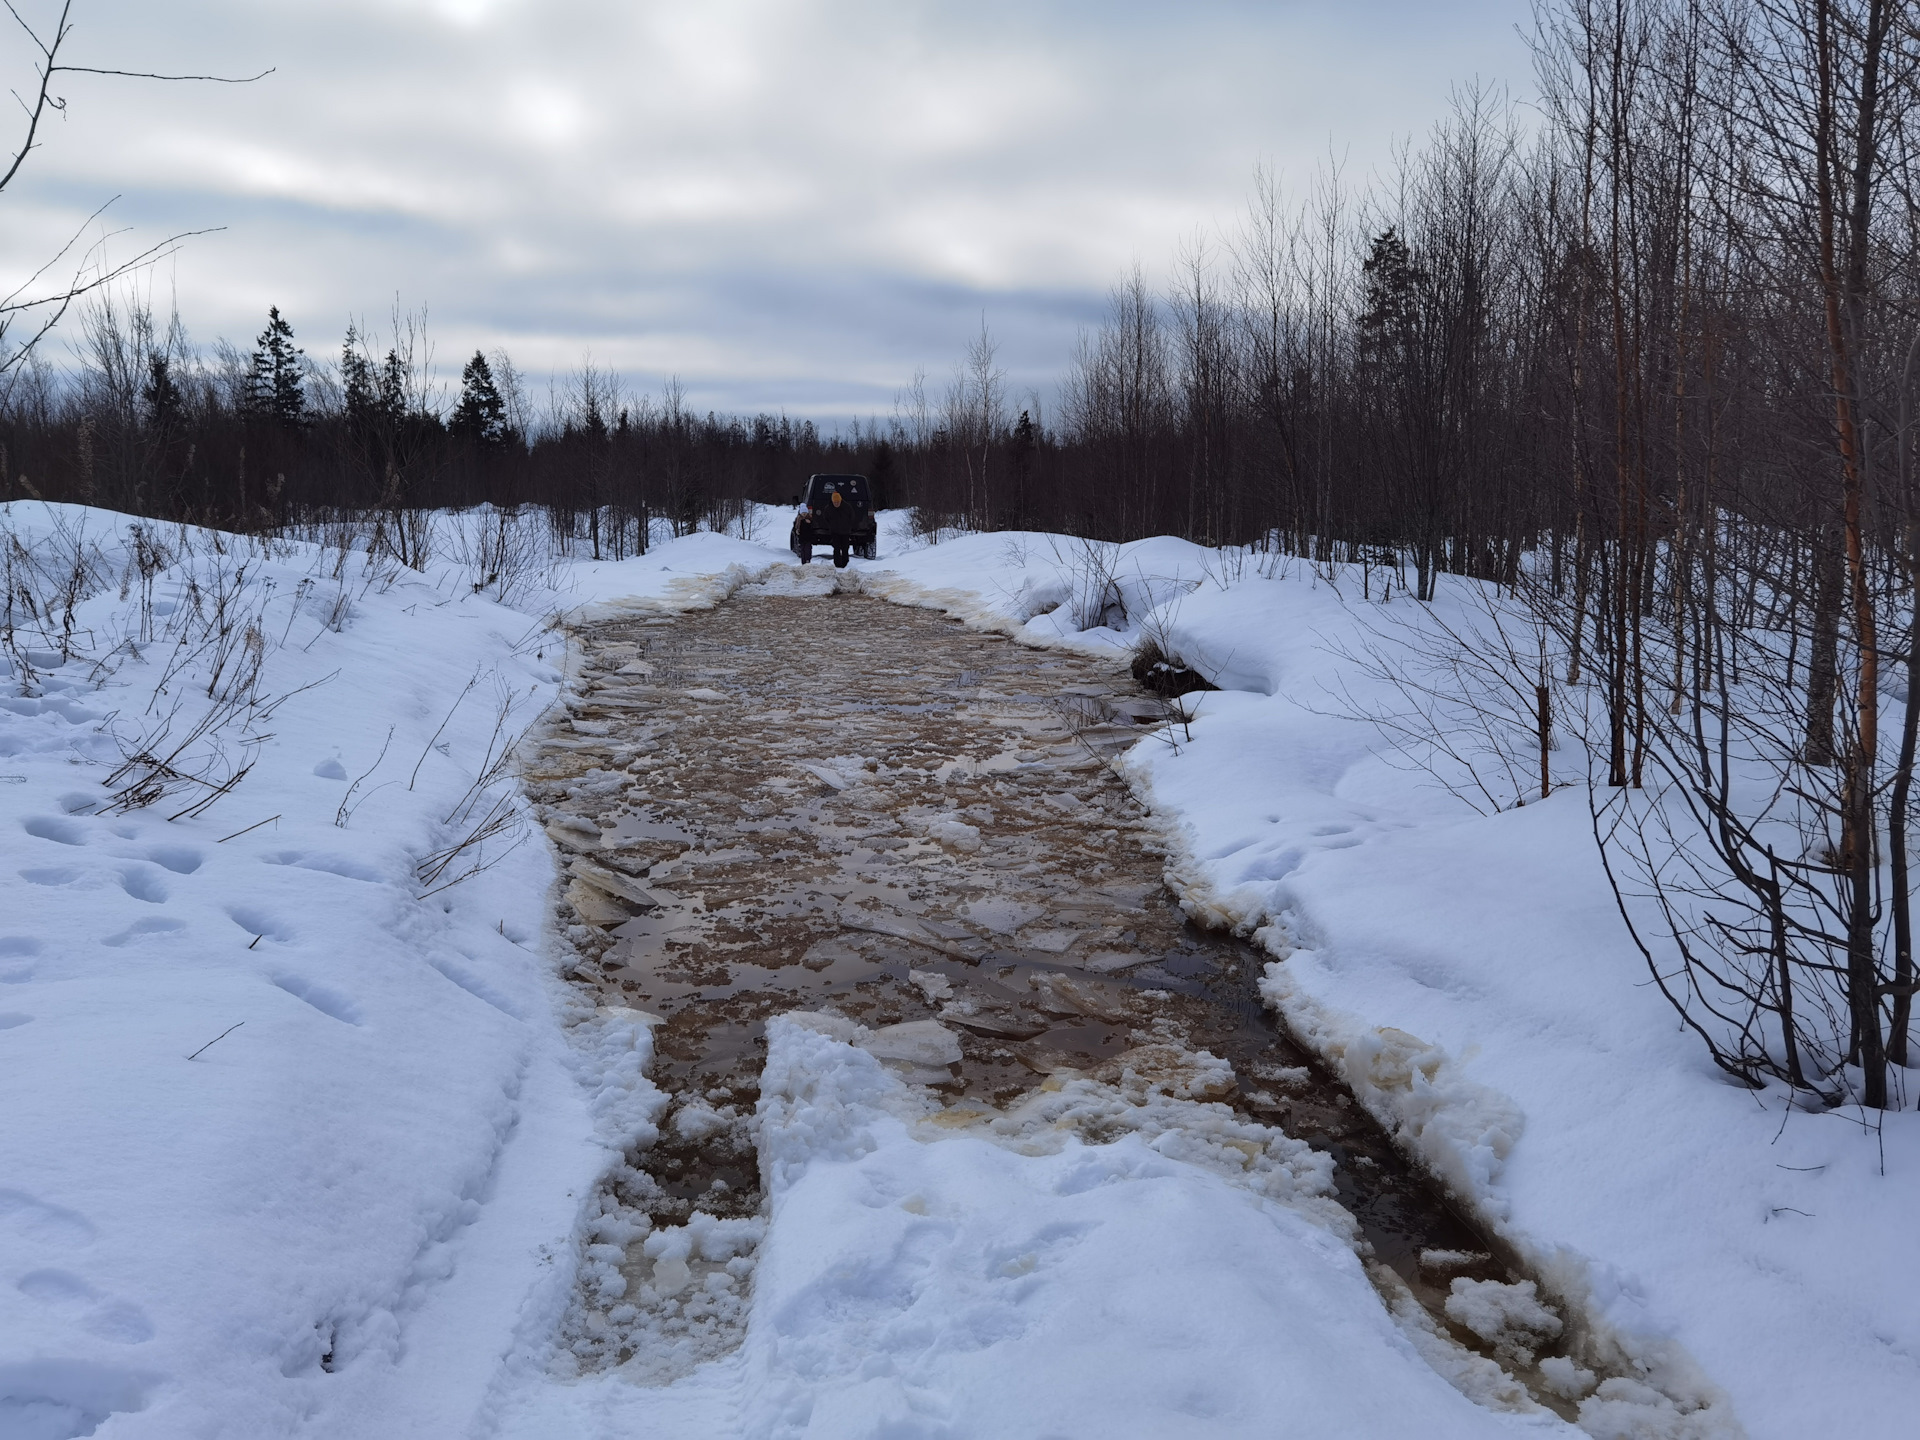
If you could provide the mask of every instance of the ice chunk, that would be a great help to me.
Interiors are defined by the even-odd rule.
[[[1010,934],[1044,914],[1043,907],[1001,898],[974,900],[963,908],[968,919],[988,930],[1002,934]]]
[[[975,853],[982,847],[979,828],[957,820],[939,820],[928,825],[927,832],[929,838],[946,847],[964,853]]]
[[[940,1010],[940,1018],[969,1030],[1013,1040],[1025,1040],[1041,1034],[1049,1028],[1049,1022],[1025,1013],[997,1006],[984,1011],[972,1002],[949,1002]]]
[[[676,1256],[662,1259],[656,1262],[654,1267],[653,1288],[663,1296],[675,1295],[687,1287],[691,1279],[691,1270],[686,1260]]]
[[[1444,1308],[1448,1317],[1495,1347],[1496,1353],[1508,1356],[1523,1364],[1531,1361],[1542,1340],[1558,1335],[1564,1326],[1559,1316],[1538,1302],[1536,1284],[1530,1280],[1511,1284],[1494,1281],[1480,1281],[1462,1277],[1454,1279]]]
[[[1237,1080],[1230,1063],[1205,1051],[1186,1051],[1170,1045],[1146,1045],[1130,1049],[1094,1070],[1093,1079],[1118,1086],[1124,1093],[1159,1094],[1183,1100],[1217,1100],[1234,1092]]]
[[[924,970],[911,971],[908,980],[920,990],[931,1004],[950,998],[953,992],[951,979],[937,972]]]
[[[1043,930],[1026,932],[1021,941],[1029,948],[1051,954],[1060,954],[1071,948],[1079,937],[1079,932],[1068,930]]]
[[[1596,1378],[1594,1373],[1575,1364],[1570,1358],[1555,1356],[1541,1360],[1538,1368],[1547,1388],[1563,1399],[1577,1402],[1593,1390]]]
[[[911,1082],[921,1084],[945,1083],[953,1079],[948,1067],[961,1062],[962,1052],[958,1037],[945,1026],[934,1020],[921,1020],[883,1027],[856,1041],[858,1046],[889,1065]]]
[[[569,873],[585,884],[604,893],[642,908],[654,908],[660,905],[659,896],[633,878],[583,859],[577,858],[568,865]]]
[[[834,938],[814,942],[802,955],[801,964],[810,970],[819,971],[826,970],[837,964],[862,961],[863,957],[858,951],[844,941]]]
[[[569,884],[565,893],[566,900],[585,923],[605,929],[620,925],[631,917],[631,912],[616,902],[599,888],[574,879]]]
[[[1120,997],[1105,990],[1098,982],[1077,979],[1060,973],[1033,975],[1029,982],[1038,993],[1040,1009],[1057,1014],[1078,1014],[1110,1022],[1124,1021],[1127,1017],[1126,1007]]]
[[[698,1142],[727,1129],[730,1123],[728,1116],[716,1110],[703,1100],[697,1099],[680,1106],[672,1118],[671,1127],[676,1136],[682,1140]]]
[[[866,1033],[863,1027],[845,1017],[827,1012],[797,1011],[789,1012],[782,1018],[801,1028],[843,1043],[856,1043],[861,1036]]]

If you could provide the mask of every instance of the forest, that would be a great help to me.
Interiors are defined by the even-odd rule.
[[[643,549],[654,525],[722,528],[754,502],[782,502],[809,469],[868,473],[883,504],[912,509],[919,532],[1044,530],[1104,543],[1162,534],[1362,571],[1367,598],[1430,600],[1444,575],[1487,581],[1512,604],[1493,625],[1546,752],[1577,732],[1593,757],[1595,834],[1653,975],[1729,1076],[1882,1107],[1896,1102],[1915,986],[1907,845],[1920,706],[1913,394],[1920,335],[1919,31],[1913,9],[1884,0],[1542,0],[1533,28],[1534,96],[1523,106],[1489,85],[1459,89],[1450,114],[1381,176],[1255,174],[1243,216],[1184,245],[1157,286],[1138,268],[1114,284],[1104,322],[1080,338],[1053,396],[1014,396],[985,326],[942,385],[916,375],[888,415],[829,434],[789,416],[696,414],[677,383],[644,397],[587,363],[538,404],[504,351],[466,358],[458,386],[435,381],[421,319],[397,312],[381,336],[349,329],[338,351],[309,351],[277,310],[252,346],[194,347],[182,322],[101,290],[75,318],[72,367],[19,345],[0,362],[0,497],[86,502],[159,519],[265,532],[371,515],[402,563],[420,563],[424,513],[471,506],[536,507],[566,544],[616,559]]]

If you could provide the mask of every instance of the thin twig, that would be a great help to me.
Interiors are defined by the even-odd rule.
[[[195,1059],[206,1050],[245,1023],[241,1021],[229,1027],[190,1055],[185,1057],[189,1062]]]
[[[224,843],[228,840],[238,837],[267,824],[272,823],[283,817],[278,812],[277,814],[247,827],[230,835],[223,837],[214,843]]]

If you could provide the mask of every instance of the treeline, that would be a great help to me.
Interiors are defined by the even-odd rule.
[[[380,343],[350,324],[338,355],[319,359],[302,352],[290,321],[275,308],[251,350],[220,342],[207,354],[193,347],[178,316],[163,325],[144,307],[103,297],[83,313],[77,332],[78,365],[58,372],[37,354],[12,370],[0,398],[0,495],[95,503],[136,514],[250,531],[311,523],[340,515],[385,512],[400,522],[383,531],[404,548],[420,512],[480,505],[545,507],[559,535],[579,537],[597,558],[643,551],[653,521],[683,532],[730,523],[749,501],[784,502],[813,470],[851,470],[874,475],[885,495],[892,451],[879,428],[823,437],[813,422],[781,415],[727,416],[691,411],[677,382],[659,397],[627,395],[617,376],[588,363],[534,404],[509,355],[476,353],[465,362],[458,387],[436,385],[420,320],[398,313]]]
[[[569,514],[652,515],[690,526],[748,500],[783,501],[810,468],[874,473],[886,503],[919,507],[927,524],[977,529],[1046,528],[1109,540],[1166,532],[1204,541],[1276,544],[1302,552],[1409,556],[1422,594],[1440,570],[1504,578],[1536,543],[1591,587],[1595,560],[1578,538],[1698,522],[1712,505],[1797,523],[1839,459],[1824,278],[1837,289],[1857,447],[1884,453],[1898,427],[1910,316],[1920,312],[1909,174],[1912,18],[1902,6],[1817,0],[1559,0],[1541,10],[1534,35],[1541,105],[1524,113],[1485,88],[1469,88],[1424,143],[1364,187],[1323,173],[1294,195],[1263,174],[1240,223],[1186,246],[1163,293],[1134,273],[1113,289],[1108,320],[1083,338],[1054,397],[1014,400],[984,331],[944,388],[916,380],[882,420],[828,436],[804,420],[691,413],[677,385],[658,398],[624,394],[617,378],[587,365],[536,406],[504,353],[471,357],[458,389],[431,384],[419,327],[401,315],[379,343],[350,329],[341,352],[303,356],[277,312],[251,351],[222,344],[205,356],[139,309],[98,305],[85,320],[77,373],[22,367],[0,400],[4,492],[97,500],[138,512],[254,527],[322,510],[542,503]],[[1864,185],[1854,183],[1868,41],[1881,47]],[[1819,214],[1832,218],[1834,260],[1823,269]],[[1862,463],[1879,487],[1899,468]]]

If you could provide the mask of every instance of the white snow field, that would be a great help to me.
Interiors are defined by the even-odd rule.
[[[464,557],[484,516],[441,517],[434,561],[414,572],[349,546],[180,532],[101,511],[19,502],[0,508],[12,617],[0,720],[0,1437],[891,1437],[1429,1437],[1577,1431],[1550,1414],[1476,1405],[1428,1363],[1432,1340],[1388,1315],[1325,1197],[1325,1170],[1303,1155],[1287,1185],[1256,1184],[1178,1128],[1091,1145],[1041,1124],[1018,1146],[941,1130],[927,1102],[819,1016],[774,1023],[763,1090],[761,1156],[771,1206],[742,1347],[666,1386],[571,1370],[555,1336],[592,1242],[586,1208],[601,1174],[659,1115],[641,1016],[588,1009],[557,976],[547,842],[522,821],[503,751],[562,694],[568,655],[551,616],[705,607],[783,563],[784,511],[758,517],[766,543],[694,534],[617,564],[570,561],[492,581]],[[1189,698],[1196,720],[1131,752],[1132,774],[1173,841],[1172,880],[1195,915],[1251,932],[1275,954],[1267,995],[1373,1108],[1648,1384],[1613,1379],[1580,1406],[1594,1437],[1910,1435],[1920,1390],[1920,1146],[1914,1113],[1810,1115],[1724,1084],[1648,983],[1597,867],[1581,792],[1480,816],[1403,763],[1375,726],[1335,714],[1329,691],[1368,683],[1340,652],[1417,608],[1168,539],[1096,550],[1059,537],[985,534],[920,546],[891,523],[861,587],[1041,645],[1132,646],[1144,631],[1223,688]],[[1471,606],[1471,586],[1450,585],[1438,608]]]

